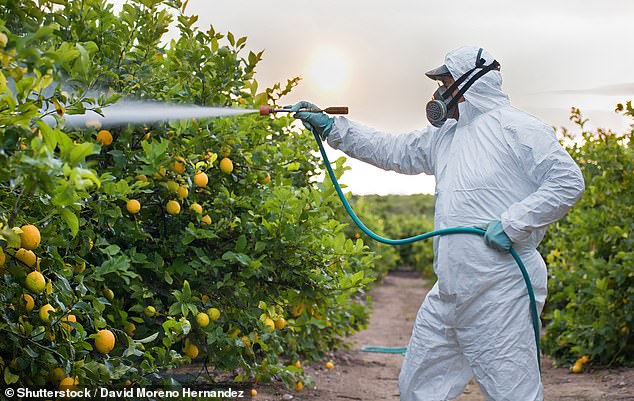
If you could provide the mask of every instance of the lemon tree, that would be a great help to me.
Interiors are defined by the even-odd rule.
[[[245,50],[246,38],[196,26],[197,17],[185,14],[186,1],[130,0],[119,13],[102,0],[39,2],[22,0],[0,7],[0,295],[2,299],[0,361],[4,384],[72,387],[84,384],[119,386],[157,381],[166,369],[199,360],[239,381],[281,379],[290,386],[310,382],[291,361],[318,360],[341,344],[341,339],[367,323],[367,302],[363,291],[375,275],[374,256],[359,238],[350,239],[334,211],[339,205],[331,182],[315,180],[319,163],[312,136],[296,128],[289,117],[260,118],[257,114],[228,118],[173,121],[159,124],[104,127],[92,120],[80,127],[68,125],[68,115],[98,112],[124,98],[213,106],[251,108],[277,103],[297,85],[298,78],[262,90],[253,75],[263,53]],[[339,176],[344,172],[343,159],[334,165]],[[164,38],[169,26],[174,29],[174,40]]]
[[[540,250],[545,257],[549,270],[549,295],[543,316],[546,326],[546,334],[543,339],[544,351],[556,358],[561,363],[573,364],[575,371],[581,371],[583,362],[597,366],[634,365],[634,256],[634,206],[631,201],[634,190],[634,151],[631,131],[621,134],[601,129],[592,132],[585,127],[586,122],[579,110],[573,108],[571,118],[582,132],[583,142],[575,141],[567,149],[581,168],[587,188],[581,199],[565,218],[551,226]],[[617,105],[617,111],[634,118],[631,102]],[[574,138],[567,131],[565,137]]]

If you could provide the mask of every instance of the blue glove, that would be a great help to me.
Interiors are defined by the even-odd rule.
[[[322,112],[318,113],[314,112],[300,112],[300,108],[316,109],[320,108],[310,102],[302,101],[290,107],[290,111],[295,113],[293,117],[301,120],[305,127],[320,136],[322,140],[326,140],[326,139],[332,128],[335,120]],[[284,107],[289,109],[289,106]]]
[[[484,240],[487,245],[492,248],[498,251],[503,252],[509,252],[512,246],[512,242],[508,235],[504,232],[502,224],[499,220],[492,220],[487,226],[486,232],[484,236]]]

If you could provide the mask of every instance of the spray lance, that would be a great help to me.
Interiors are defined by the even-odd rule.
[[[313,132],[328,174],[339,197],[344,207],[351,218],[360,229],[371,238],[379,242],[391,245],[402,245],[407,244],[437,236],[456,234],[471,234],[483,236],[487,230],[474,227],[457,227],[442,229],[402,239],[388,239],[377,234],[372,231],[360,220],[351,207],[338,182],[324,148],[319,134]],[[540,325],[533,288],[527,271],[518,253],[511,247],[510,253],[518,265],[526,286],[529,298],[529,303],[535,338],[536,349],[538,366],[541,372],[540,343]],[[348,107],[342,106],[340,107],[331,107],[324,109],[299,109],[303,112],[324,112],[330,114],[348,114]],[[398,353],[405,354],[406,348],[364,347],[364,351],[372,352],[393,353]],[[277,109],[267,105],[260,106],[260,115],[265,116],[279,112],[291,112],[288,108]]]
[[[317,109],[303,108],[298,111],[303,112],[311,112],[318,113],[323,112],[328,114],[347,115],[349,110],[347,106],[336,106],[334,107],[330,107],[323,109],[315,108]],[[267,105],[262,105],[259,110],[261,116],[266,116],[272,113],[285,112],[290,112],[290,109],[284,108],[273,108]]]

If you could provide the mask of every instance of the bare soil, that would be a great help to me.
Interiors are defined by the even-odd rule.
[[[304,367],[315,380],[315,387],[306,386],[301,392],[286,389],[279,385],[259,385],[256,400],[346,401],[351,400],[376,401],[399,401],[398,377],[403,357],[396,355],[361,352],[361,348],[366,345],[393,347],[403,347],[407,345],[416,314],[428,290],[425,282],[414,273],[395,272],[385,277],[382,283],[371,291],[374,311],[367,329],[349,338],[353,345],[350,350],[342,350],[333,355],[334,369],[328,370],[321,364]],[[542,374],[546,401],[634,401],[634,369],[591,370],[581,374],[571,374],[567,368],[556,368],[548,358],[542,358]],[[477,384],[472,381],[457,401],[485,401]]]

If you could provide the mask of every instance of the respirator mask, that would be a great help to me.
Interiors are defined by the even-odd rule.
[[[457,118],[458,112],[458,102],[473,83],[490,71],[495,70],[500,71],[500,64],[495,60],[488,65],[483,65],[486,61],[481,55],[483,50],[482,48],[477,52],[475,67],[468,71],[448,87],[443,84],[434,92],[432,100],[427,103],[426,108],[426,113],[428,121],[435,127],[441,127],[448,118]],[[466,81],[466,83],[454,94],[461,84]],[[470,78],[469,78],[476,70],[480,70]],[[443,66],[445,70],[449,71]],[[429,73],[427,75],[431,77]]]

